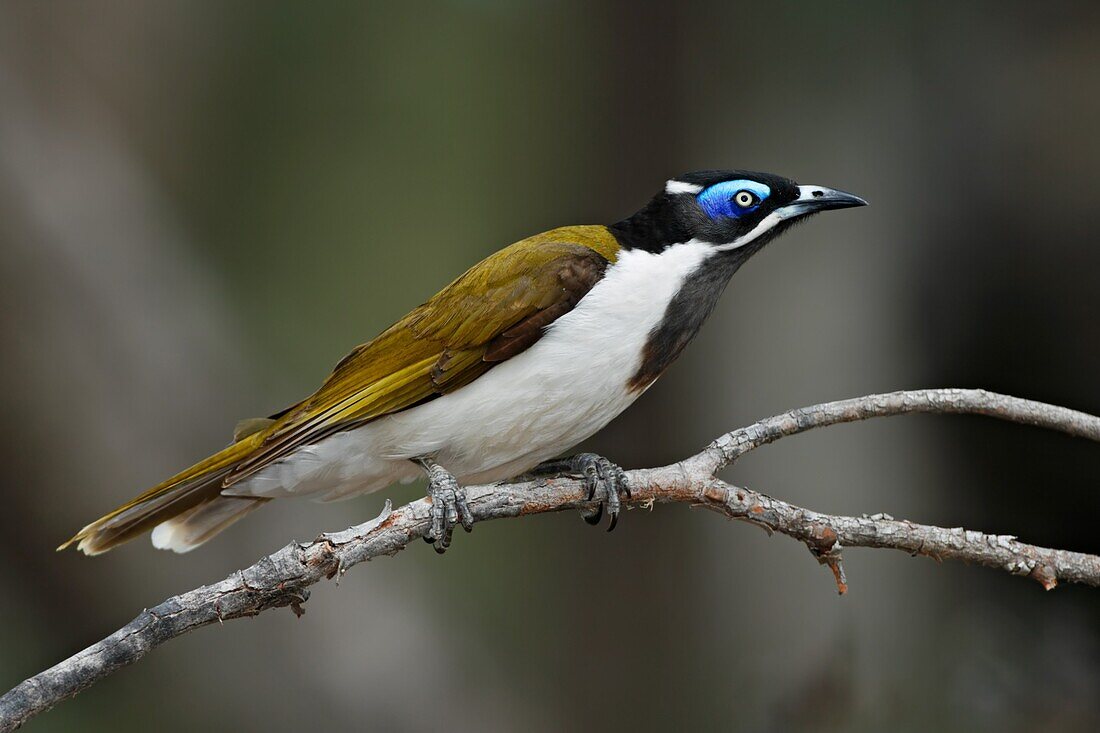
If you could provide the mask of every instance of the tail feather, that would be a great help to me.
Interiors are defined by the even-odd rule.
[[[78,550],[90,555],[103,553],[177,517],[187,514],[198,507],[215,503],[223,487],[223,480],[230,470],[259,446],[263,439],[263,432],[250,435],[143,493],[87,526],[57,549],[62,550],[76,544]],[[228,521],[203,534],[205,541],[247,512],[241,511]]]
[[[252,511],[266,503],[269,499],[219,496],[157,525],[152,532],[152,544],[158,549],[171,550],[177,553],[186,553],[204,543]]]

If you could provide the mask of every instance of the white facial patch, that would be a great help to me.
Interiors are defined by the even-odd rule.
[[[728,251],[742,247],[750,243],[777,225],[787,217],[781,216],[780,213],[784,209],[779,209],[768,214],[751,230],[734,241],[716,246],[716,251]]]
[[[695,195],[699,193],[703,190],[703,186],[673,179],[666,181],[665,192],[670,195],[677,194],[691,194]]]

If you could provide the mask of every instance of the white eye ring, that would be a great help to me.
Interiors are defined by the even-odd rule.
[[[734,201],[740,208],[748,208],[756,202],[756,197],[750,191],[744,190],[740,190],[734,196]]]

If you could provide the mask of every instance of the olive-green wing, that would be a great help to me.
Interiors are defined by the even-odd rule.
[[[482,261],[378,337],[356,349],[342,360],[316,393],[278,418],[265,432],[261,446],[229,472],[222,485],[229,486],[301,446],[426,401],[468,384],[496,364],[518,354],[535,343],[554,320],[570,311],[599,280],[618,248],[604,227],[601,234],[579,227],[559,230],[512,245]],[[571,241],[544,241],[549,234],[570,235]]]

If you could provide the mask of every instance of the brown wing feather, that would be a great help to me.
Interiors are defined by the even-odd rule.
[[[539,340],[548,326],[560,317],[572,310],[583,296],[598,282],[607,266],[607,261],[601,256],[593,252],[591,257],[575,257],[561,261],[557,275],[561,285],[561,290],[554,301],[537,310],[502,333],[489,342],[482,357],[485,362],[498,362],[506,360],[522,352]]]

